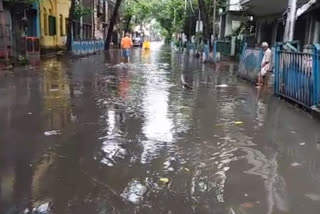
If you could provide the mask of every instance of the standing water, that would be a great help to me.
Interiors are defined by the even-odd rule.
[[[121,64],[120,51],[114,50],[105,55],[97,55],[79,59],[49,60],[43,62],[39,70],[28,70],[0,76],[0,214],[79,214],[140,213],[178,214],[182,213],[247,214],[318,214],[320,209],[320,167],[319,121],[310,118],[308,114],[274,97],[267,91],[260,91],[235,77],[237,66],[232,63],[220,63],[215,66],[204,64],[186,53],[180,56],[169,48],[154,42],[150,51],[133,50],[132,63]]]

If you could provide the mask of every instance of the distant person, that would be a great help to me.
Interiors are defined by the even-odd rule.
[[[122,38],[121,43],[122,54],[126,61],[129,62],[130,60],[130,51],[133,47],[133,43],[131,38],[130,37],[129,33],[126,33],[124,38]]]
[[[143,49],[145,50],[149,50],[150,48],[150,42],[149,37],[146,37],[143,43]]]
[[[266,78],[266,74],[267,76],[268,72],[270,72],[272,68],[271,64],[272,58],[272,52],[267,42],[263,42],[261,46],[264,52],[263,59],[261,63],[261,69],[258,75],[258,79],[257,86],[260,87],[267,84],[267,82],[265,82]]]

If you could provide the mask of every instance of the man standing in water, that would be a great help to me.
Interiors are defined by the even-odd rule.
[[[124,38],[122,38],[121,43],[122,54],[126,61],[129,62],[130,60],[130,51],[133,47],[133,43],[131,38],[130,37],[129,33],[126,33]]]
[[[264,85],[268,85],[266,84],[268,83],[263,81],[267,79],[265,78],[268,72],[270,72],[272,68],[271,64],[272,56],[272,52],[267,42],[263,42],[262,44],[262,48],[264,52],[263,60],[262,61],[261,65],[261,69],[258,75],[258,80],[257,87],[260,87]]]

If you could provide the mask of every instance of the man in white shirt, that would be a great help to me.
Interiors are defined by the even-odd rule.
[[[261,65],[261,69],[258,75],[258,81],[257,85],[258,87],[263,86],[264,82],[263,81],[264,77],[266,76],[268,72],[270,72],[272,68],[271,64],[272,56],[272,52],[267,42],[263,42],[262,44],[262,48],[264,52],[263,61],[262,59]]]

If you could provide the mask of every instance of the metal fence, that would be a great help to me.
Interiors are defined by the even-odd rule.
[[[72,41],[72,54],[75,55],[84,55],[96,53],[104,50],[104,41],[102,40],[80,40],[78,41]]]
[[[276,47],[275,56],[275,77],[274,90],[275,94],[289,99],[304,106],[308,108],[315,106],[319,106],[320,102],[320,93],[319,86],[320,88],[319,69],[319,62],[320,58],[319,53],[319,45],[315,45],[313,49],[313,53],[295,52],[286,51],[280,50],[280,47]]]
[[[222,54],[227,55],[231,55],[231,45],[232,47],[231,43],[232,45],[231,41],[217,41],[216,45],[218,46],[216,48],[218,53],[219,52]]]
[[[239,76],[250,81],[255,82],[256,80],[261,67],[261,63],[263,56],[263,51],[259,48],[248,48],[247,49],[246,44],[243,49],[241,57],[239,66],[238,75]]]

